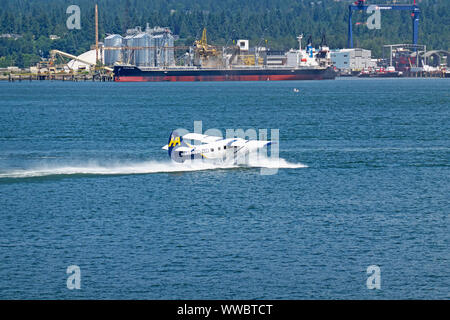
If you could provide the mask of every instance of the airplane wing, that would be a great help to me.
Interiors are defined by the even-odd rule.
[[[179,147],[178,146],[177,151],[190,151],[193,149],[189,147]],[[166,145],[161,148],[164,150],[168,150],[168,145]]]
[[[221,140],[223,140],[223,137],[205,135],[196,133],[188,133],[181,137],[186,140],[192,140],[199,141],[202,143],[209,143]]]

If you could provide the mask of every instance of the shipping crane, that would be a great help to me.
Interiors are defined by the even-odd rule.
[[[416,0],[412,5],[404,4],[384,4],[370,5],[366,4],[366,0],[356,0],[354,3],[349,5],[348,33],[348,47],[353,49],[353,40],[352,21],[352,17],[353,11],[366,11],[369,7],[374,6],[378,10],[403,10],[410,11],[412,19],[413,35],[412,39],[413,45],[417,45],[418,39],[418,29],[420,12],[420,8],[416,4]]]
[[[199,40],[195,41],[194,46],[199,55],[203,57],[207,58],[210,56],[217,56],[218,54],[217,48],[207,43],[207,31],[204,27],[202,35],[201,40]]]

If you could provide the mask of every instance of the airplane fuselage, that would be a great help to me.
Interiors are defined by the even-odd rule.
[[[182,136],[175,131],[170,135],[168,144],[163,147],[163,149],[168,150],[168,153],[172,160],[176,162],[183,162],[189,159],[193,160],[194,159],[235,160],[239,157],[245,156],[250,152],[252,152],[271,144],[273,142],[258,140],[247,140],[240,138],[232,138],[222,139],[221,137],[204,135],[195,133],[189,133]],[[191,141],[189,140],[197,141],[202,144],[191,144],[185,141]]]

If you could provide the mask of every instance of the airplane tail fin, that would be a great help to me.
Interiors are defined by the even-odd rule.
[[[184,140],[183,142],[183,137],[176,131],[172,131],[172,132],[169,138],[168,145],[168,151],[169,157],[171,157],[174,161],[179,162],[184,162],[185,158],[186,157],[183,157],[182,153],[187,151],[191,149],[191,145],[190,147]]]
[[[172,131],[169,138],[168,145],[168,152],[169,156],[171,156],[174,149],[175,149],[181,146],[181,143],[183,139],[176,131]]]

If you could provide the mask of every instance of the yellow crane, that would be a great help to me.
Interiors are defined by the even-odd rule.
[[[203,30],[201,39],[194,42],[194,45],[197,52],[200,56],[207,58],[210,56],[217,56],[218,54],[216,47],[212,46],[213,45],[208,45],[207,40],[207,31],[205,27]]]

